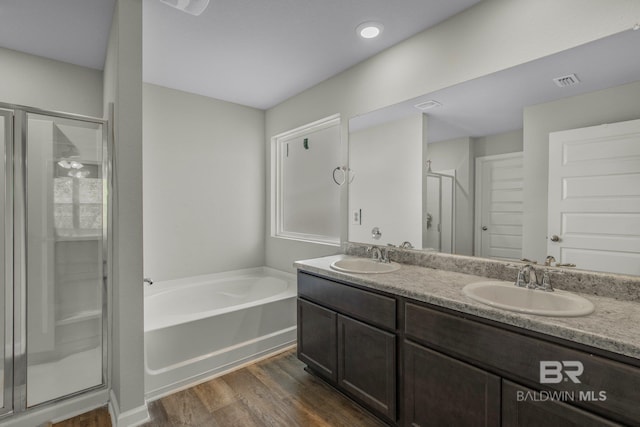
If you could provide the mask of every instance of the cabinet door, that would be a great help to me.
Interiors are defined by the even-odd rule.
[[[302,299],[298,299],[298,345],[297,350],[298,358],[317,374],[334,382],[337,382],[337,368],[336,323],[337,313]]]
[[[338,314],[338,380],[339,386],[373,410],[395,422],[396,413],[396,344],[395,335],[344,316]]]
[[[405,407],[404,422],[406,426],[416,427],[423,426],[500,426],[500,378],[467,364],[405,340],[404,351],[404,391]]]
[[[528,388],[503,380],[502,397],[503,427],[537,427],[542,425],[546,427],[588,427],[615,426],[619,425],[592,414],[557,400],[553,401]]]

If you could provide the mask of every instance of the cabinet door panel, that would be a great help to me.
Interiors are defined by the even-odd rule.
[[[299,359],[305,363],[311,369],[319,375],[324,377],[334,382],[337,380],[337,358],[336,325],[337,313],[301,299],[298,299],[298,345],[297,350]]]
[[[391,420],[395,420],[396,412],[396,344],[395,335],[344,316],[338,314],[338,358],[339,362],[338,373],[338,383],[345,390],[368,406]]]
[[[551,427],[604,427],[618,426],[620,425],[606,420],[590,413],[558,401],[543,400],[542,396],[534,394],[534,390],[503,380],[502,398],[503,422],[503,427],[536,427],[540,426]]]
[[[500,378],[477,368],[405,340],[404,345],[404,391],[405,407],[404,422],[406,426],[416,427],[423,426],[471,426],[487,427],[500,425]]]

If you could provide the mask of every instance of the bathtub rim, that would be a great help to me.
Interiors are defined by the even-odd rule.
[[[144,333],[158,330],[180,324],[196,321],[205,318],[247,308],[256,305],[293,297],[297,295],[297,280],[295,274],[282,271],[265,266],[207,274],[156,282],[152,285],[144,286],[144,299],[170,292],[178,288],[183,289],[198,286],[212,282],[217,282],[232,278],[234,279],[254,277],[274,277],[285,281],[288,285],[283,291],[265,298],[227,307],[208,310],[195,313],[175,315],[169,315],[165,318],[151,322],[147,322],[146,309],[144,315]]]

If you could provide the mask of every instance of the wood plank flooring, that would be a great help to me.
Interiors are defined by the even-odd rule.
[[[304,364],[297,360],[294,350],[289,350],[275,356],[188,389],[149,403],[151,419],[144,427],[225,427],[229,426],[248,427],[268,426],[279,427],[377,427],[383,424],[344,396],[303,370]],[[107,427],[111,426],[107,410],[101,409],[57,424],[53,427]]]

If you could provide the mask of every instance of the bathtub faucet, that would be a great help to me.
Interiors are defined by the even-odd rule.
[[[143,279],[143,283],[145,283],[149,285],[152,285],[154,283],[152,279],[147,277]]]

